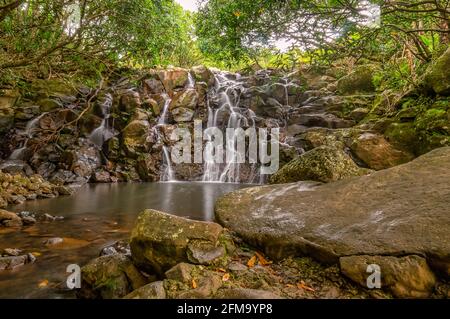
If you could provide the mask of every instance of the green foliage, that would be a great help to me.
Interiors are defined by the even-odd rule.
[[[14,78],[27,77],[27,71],[35,76],[48,77],[56,73],[87,78],[97,78],[102,74],[118,66],[141,67],[165,66],[171,64],[190,66],[199,60],[200,55],[193,38],[193,18],[172,0],[104,0],[100,1],[90,0],[30,0],[16,1],[20,4],[10,10],[1,9],[12,0],[0,0],[0,72],[0,76],[5,82]]]

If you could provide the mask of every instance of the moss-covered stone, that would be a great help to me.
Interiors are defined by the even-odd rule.
[[[219,246],[219,238],[223,230],[221,226],[215,223],[194,221],[160,212],[155,210],[146,210],[139,215],[136,225],[132,230],[130,246],[133,260],[138,267],[161,275],[170,268],[181,262],[190,262],[188,252],[190,245],[196,242],[201,242],[204,249],[207,245],[207,251],[211,248]],[[197,246],[198,249],[202,248]]]
[[[338,80],[337,84],[337,88],[340,93],[346,95],[353,94],[359,92],[375,92],[375,87],[373,83],[373,69],[368,66],[360,66],[354,71]]]
[[[77,294],[79,298],[96,299],[110,299],[121,298],[133,291],[141,287],[147,283],[145,277],[137,270],[128,257],[124,255],[117,254],[115,255],[103,256],[93,260],[82,268],[82,281],[81,288]]]
[[[429,68],[425,77],[425,87],[430,88],[437,94],[446,96],[450,95],[450,46],[444,54],[433,63]]]
[[[305,153],[301,156],[293,160],[285,166],[270,178],[270,183],[275,184],[288,183],[300,181],[310,180],[322,182],[329,182],[344,179],[350,177],[364,175],[367,171],[367,170],[359,168],[347,154],[343,150],[327,146],[321,146]]]

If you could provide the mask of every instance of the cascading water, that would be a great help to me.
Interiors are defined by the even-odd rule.
[[[89,137],[90,140],[100,149],[101,149],[104,143],[110,139],[115,136],[115,132],[110,123],[111,109],[113,102],[113,98],[110,93],[106,93],[103,100],[100,104],[101,111],[103,116],[102,122],[101,122],[100,126],[93,130]]]
[[[28,122],[24,130],[24,131],[20,133],[25,136],[25,140],[23,146],[19,148],[14,150],[11,154],[8,159],[11,160],[22,160],[25,152],[27,148],[28,141],[33,137],[36,126],[39,124],[40,119],[49,113],[45,112]]]
[[[168,114],[169,108],[171,101],[171,99],[168,94],[164,93],[162,96],[164,99],[164,103],[163,110],[158,121],[158,124],[155,129],[155,133],[158,138],[158,142],[163,144],[162,148],[163,152],[162,154],[163,158],[163,163],[162,163],[164,171],[160,176],[160,181],[165,182],[169,182],[176,181],[174,172],[172,168],[170,157],[170,153],[167,147],[162,141],[163,136],[160,131],[161,127],[168,124]]]
[[[215,72],[215,85],[213,90],[209,92],[210,98],[214,103],[208,102],[208,115],[207,130],[213,128],[218,128],[225,132],[225,129],[230,128],[234,129],[241,128],[245,129],[251,127],[255,128],[255,116],[254,112],[247,108],[240,106],[240,101],[241,95],[246,90],[244,84],[239,74],[235,75],[223,72]],[[225,164],[217,163],[214,158],[205,158],[203,182],[223,182],[238,183],[242,182],[240,173],[241,165],[244,159],[239,158],[240,154],[237,149],[235,141],[237,132],[235,129],[234,134],[225,147],[231,155],[227,159]],[[256,165],[252,165],[250,176],[246,182],[252,183],[258,180],[258,174]]]

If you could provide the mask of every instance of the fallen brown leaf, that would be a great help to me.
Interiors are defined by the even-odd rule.
[[[306,285],[304,281],[300,281],[297,285],[297,286],[299,289],[303,289],[307,291],[314,292],[315,292],[315,288],[314,290],[313,288]]]
[[[257,256],[255,254],[254,256],[250,258],[251,259],[247,262],[247,266],[250,268],[254,267],[257,260]]]
[[[49,282],[46,278],[44,281],[43,279],[40,283],[39,281],[38,287],[40,288],[44,288],[48,286]]]
[[[259,260],[259,264],[263,266],[269,265],[273,263],[272,262],[267,260],[268,259],[265,259],[263,255],[261,253],[257,252],[255,253]]]
[[[192,286],[194,290],[195,289],[197,288],[197,284],[195,280],[193,278],[192,282]]]

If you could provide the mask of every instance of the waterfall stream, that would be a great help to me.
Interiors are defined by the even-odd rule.
[[[49,113],[45,112],[33,119],[28,122],[24,130],[24,131],[20,133],[26,137],[22,147],[15,149],[11,154],[8,159],[11,160],[22,160],[25,152],[27,148],[28,141],[32,138],[34,134],[34,130],[39,123],[40,119]]]
[[[208,115],[207,130],[218,127],[224,133],[228,127],[236,130],[227,143],[225,148],[231,154],[224,164],[216,162],[214,158],[205,158],[203,182],[223,182],[238,183],[243,182],[240,175],[241,163],[245,162],[245,158],[240,158],[241,154],[237,151],[237,143],[233,142],[237,139],[237,133],[236,129],[241,128],[245,129],[250,127],[255,128],[255,115],[253,111],[240,105],[241,94],[246,90],[244,82],[239,74],[235,75],[224,72],[215,72],[215,87],[209,92],[208,107]],[[252,165],[250,180],[246,181],[252,183],[257,182],[258,174],[256,165]]]
[[[107,93],[104,97],[100,104],[100,108],[102,113],[103,118],[100,126],[93,130],[89,137],[90,140],[100,149],[102,148],[103,144],[114,136],[115,136],[115,132],[110,123],[111,111],[112,104],[113,102],[113,98],[111,94]]]
[[[167,146],[163,144],[162,148],[163,154],[162,152],[163,161],[162,165],[163,167],[163,171],[160,177],[160,181],[165,182],[171,182],[176,181],[174,172],[172,167],[169,150]],[[168,113],[171,101],[172,101],[168,94],[166,92],[162,95],[164,99],[164,103],[163,110],[158,121],[158,125],[156,127],[155,132],[159,142],[161,142],[163,137],[160,131],[161,127],[168,124]]]

